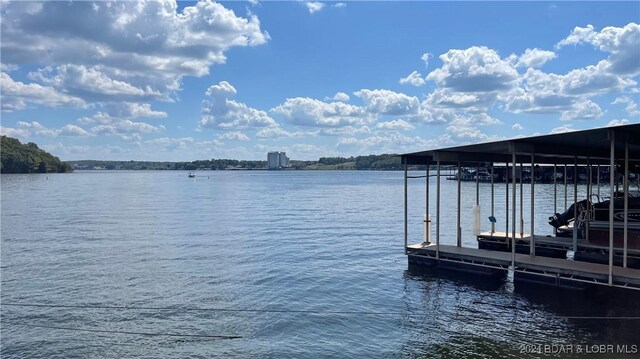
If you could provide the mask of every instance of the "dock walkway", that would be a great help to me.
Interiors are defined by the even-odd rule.
[[[576,281],[594,284],[609,285],[609,265],[537,256],[516,253],[514,258],[511,253],[446,245],[424,244],[408,245],[408,256],[424,257],[438,261],[455,262],[465,266],[473,266],[505,270],[509,269],[514,261],[515,265],[513,269],[516,273],[545,277],[551,279]],[[612,286],[628,288],[640,290],[640,270],[613,266]]]

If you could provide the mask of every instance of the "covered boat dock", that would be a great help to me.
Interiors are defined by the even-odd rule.
[[[404,250],[410,266],[470,272],[500,277],[512,270],[515,281],[534,282],[566,287],[582,286],[586,283],[640,290],[640,212],[629,206],[629,198],[635,203],[640,193],[630,193],[629,174],[638,171],[640,160],[640,124],[627,125],[492,142],[404,154],[401,158],[404,166]],[[461,180],[457,184],[457,208],[441,208],[441,169],[445,166],[456,166],[459,173],[465,168],[485,169],[490,173],[491,187],[490,206],[491,231],[480,232],[480,217],[474,218],[473,232],[480,248],[463,247],[461,220]],[[586,187],[587,201],[582,202],[584,207],[573,206],[573,226],[558,228],[552,236],[540,236],[535,233],[536,214],[535,173],[537,165],[553,166],[553,202],[554,214],[558,206],[558,190],[565,189],[564,208],[578,202],[579,170],[587,174],[579,186]],[[425,179],[425,193],[426,203],[423,216],[424,238],[421,243],[409,243],[409,211],[408,180]],[[601,172],[608,174],[609,180],[604,186],[602,197],[609,197],[596,209],[609,216],[604,220],[594,221],[596,205],[589,202],[594,192],[593,174],[600,182]],[[505,198],[504,230],[496,231],[494,189],[498,186],[504,188]],[[523,188],[526,182],[520,174],[529,166],[530,224],[529,233],[524,233]],[[456,224],[454,228],[441,226],[441,215],[445,211],[456,210]],[[456,245],[440,243],[442,230],[455,231]],[[509,175],[503,184],[494,183],[494,170],[499,166]],[[425,175],[409,175],[409,168],[418,165],[426,166]],[[476,176],[476,206],[480,205],[479,186],[480,176]],[[573,185],[573,198],[567,204],[566,189]],[[436,177],[435,193],[429,181],[430,177]],[[430,207],[430,199],[435,195],[435,209]],[[572,183],[567,182],[568,172],[573,172]],[[432,221],[436,232],[431,234]],[[598,199],[601,185],[597,183]]]

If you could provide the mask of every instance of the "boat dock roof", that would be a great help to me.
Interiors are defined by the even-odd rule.
[[[533,152],[535,162],[551,164],[569,163],[573,164],[575,159],[580,164],[608,164],[610,153],[610,136],[614,133],[616,151],[624,151],[624,144],[628,141],[629,161],[640,160],[640,123],[620,126],[609,127],[538,136],[508,139],[499,141],[475,144],[403,154],[401,158],[406,159],[408,165],[419,165],[433,163],[440,159],[442,165],[448,165],[455,164],[459,161],[466,162],[500,162],[511,161],[514,147],[518,162],[529,163]]]

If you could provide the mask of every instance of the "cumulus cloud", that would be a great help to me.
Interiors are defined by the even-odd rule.
[[[427,74],[427,80],[434,81],[438,86],[458,92],[481,92],[502,91],[507,90],[515,86],[518,78],[518,74],[510,61],[501,58],[495,50],[482,46],[475,46],[464,50],[453,49],[440,56],[443,66]]]
[[[3,62],[19,65],[49,66],[34,73],[34,77],[66,94],[75,95],[86,101],[112,101],[118,97],[136,103],[142,99],[167,99],[180,88],[181,79],[185,76],[203,76],[209,73],[210,66],[226,62],[225,52],[231,47],[260,45],[269,41],[269,35],[261,30],[259,18],[250,14],[245,18],[236,16],[234,12],[220,4],[205,0],[179,10],[176,1],[122,2],[10,2],[4,3],[0,21],[3,40],[0,49],[3,54]]]
[[[59,129],[49,128],[36,121],[27,122],[23,121],[18,121],[16,124],[17,128],[9,128],[3,127],[3,134],[14,137],[24,138],[28,138],[36,136],[49,137],[55,138],[60,136],[73,137],[85,137],[92,136],[92,134],[78,126],[72,124],[68,124]]]
[[[403,120],[399,119],[398,120],[394,120],[385,122],[378,123],[376,127],[376,128],[386,130],[412,130],[416,128],[411,124]]]
[[[278,126],[268,127],[260,129],[256,134],[256,138],[283,138],[298,137],[302,137],[308,134],[300,131],[292,132],[287,131],[282,128]]]
[[[333,3],[332,7],[337,8],[343,8],[347,6],[347,4],[343,2],[338,2],[334,4]]]
[[[570,125],[563,125],[565,126],[561,126],[553,128],[550,132],[550,134],[555,134],[571,132],[577,130]]]
[[[27,108],[29,103],[33,104],[42,105],[49,107],[85,107],[86,103],[80,98],[68,95],[48,86],[43,86],[35,83],[25,84],[19,81],[15,81],[6,73],[2,71],[1,76],[0,85],[2,97],[2,110],[7,111],[19,110]]]
[[[519,67],[529,68],[534,67],[539,67],[558,56],[555,53],[551,51],[542,50],[535,48],[533,49],[526,49],[524,53],[519,57],[516,66]]]
[[[362,125],[370,122],[370,117],[361,107],[339,102],[328,103],[315,99],[302,97],[296,98],[289,98],[282,104],[271,109],[272,112],[282,115],[286,121],[294,125],[316,127],[336,127],[350,125]]]
[[[627,96],[620,96],[615,99],[611,104],[613,105],[620,104],[626,104],[625,111],[631,116],[635,116],[640,115],[640,111],[638,109],[638,104],[633,100]]]
[[[218,136],[218,139],[223,140],[231,140],[246,141],[250,141],[249,137],[245,134],[239,131],[229,131],[231,132],[226,132]]]
[[[123,120],[118,120],[109,122],[104,124],[100,124],[91,128],[90,132],[94,134],[107,135],[139,134],[140,133],[156,133],[164,131],[166,128],[162,125],[155,126],[144,122],[138,122],[127,119]]]
[[[523,130],[524,128],[523,126],[518,123],[516,123],[512,125],[512,129],[517,130]]]
[[[340,138],[336,144],[336,147],[351,153],[355,151],[362,153],[374,151],[377,153],[389,153],[408,152],[422,150],[426,148],[437,148],[448,142],[448,136],[442,136],[428,140],[424,139],[419,136],[408,136],[395,132],[384,134],[377,134],[364,138],[348,137]]]
[[[425,53],[421,56],[421,60],[425,63],[425,68],[428,68],[429,64],[429,60],[433,57],[433,55],[429,53]]]
[[[610,26],[604,28],[598,33],[592,25],[587,25],[587,27],[575,27],[569,36],[556,44],[556,48],[561,48],[568,45],[575,45],[587,43],[592,45],[602,51],[611,54],[605,61],[607,70],[613,74],[622,75],[634,76],[640,73],[640,44],[640,25],[636,23],[630,23],[623,27],[618,27]]]
[[[306,6],[310,14],[313,14],[322,10],[325,6],[325,4],[321,2],[315,1],[308,1],[306,2],[305,3],[305,7]]]
[[[626,119],[615,119],[608,122],[607,127],[617,126],[630,124],[630,121]]]
[[[260,128],[264,127],[275,126],[276,122],[264,111],[252,108],[243,103],[239,103],[232,99],[237,93],[236,89],[232,85],[226,81],[222,81],[216,85],[212,85],[205,94],[210,98],[202,102],[202,114],[199,124],[203,127],[226,129],[228,130],[233,129]]]
[[[573,120],[580,119],[584,120],[597,119],[603,115],[601,108],[595,103],[590,100],[584,100],[576,103],[571,110],[563,112],[561,118],[563,120]]]
[[[422,86],[426,83],[425,79],[422,76],[418,71],[414,71],[406,77],[399,80],[400,85],[401,84],[409,84],[417,87]]]
[[[332,98],[328,98],[328,100],[331,100],[341,102],[345,102],[345,103],[350,101],[350,99],[349,95],[343,92],[337,92]]]
[[[416,114],[418,111],[420,103],[416,97],[383,89],[369,90],[367,89],[363,89],[354,93],[354,95],[362,99],[365,105],[367,111],[379,114],[388,115],[401,115]]]

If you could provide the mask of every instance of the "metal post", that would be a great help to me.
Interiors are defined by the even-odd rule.
[[[507,160],[505,163],[505,219],[505,239],[508,244],[509,242],[509,236],[508,238],[509,230],[509,180],[508,176],[509,168],[509,163]]]
[[[439,254],[440,232],[440,160],[438,159],[436,164],[437,170],[437,182],[436,187],[437,185],[436,202],[436,259],[439,259]]]
[[[535,160],[534,153],[532,150],[531,159],[531,186],[530,203],[531,227],[530,250],[530,255],[535,256],[535,231],[534,233],[535,225],[535,219],[534,212],[535,214],[534,208],[535,209],[534,205],[535,199],[535,175],[534,171],[535,169],[534,164]]]
[[[426,237],[428,244],[432,243],[431,242],[431,230],[430,232],[431,227],[430,225],[431,223],[429,209],[429,200],[430,190],[429,186],[430,176],[430,164],[426,164],[426,185],[425,183],[426,190],[426,197],[425,208],[427,225],[426,226],[428,231]]]
[[[597,189],[598,201],[600,198],[600,165],[597,165]]]
[[[577,156],[574,156],[574,172],[573,176],[574,186],[574,198],[573,202],[574,206],[574,217],[572,238],[573,252],[577,251],[577,233],[578,235],[577,217],[578,213],[577,212],[578,207],[576,203],[577,203],[577,176],[578,178],[577,171]]]
[[[461,165],[460,161],[458,161],[457,166],[458,171],[457,194],[457,228],[457,246],[461,248],[461,186],[462,178],[461,169]]]
[[[625,157],[624,164],[625,168],[624,175],[624,207],[623,234],[623,267],[627,268],[628,244],[628,196],[629,198],[628,189],[629,185],[628,181],[629,175],[629,164],[628,141],[628,137],[625,140]]]
[[[587,190],[586,188],[587,205],[586,203],[587,210],[585,232],[585,240],[589,243],[590,221],[591,206],[592,176],[592,166],[590,162],[590,157],[587,157],[588,173]]]
[[[515,258],[516,236],[516,147],[513,143],[512,162],[513,162],[512,171],[513,190],[512,195],[512,226],[513,224],[512,233],[512,245],[511,249],[512,255],[512,268],[515,269]]]
[[[524,233],[524,228],[523,207],[523,164],[521,161],[520,166],[520,232],[521,238],[523,237]]]
[[[554,211],[553,209],[554,216],[556,212],[557,214],[557,164],[554,164],[553,180],[554,188]],[[557,234],[557,228],[553,227],[554,229],[554,236],[558,235]]]
[[[407,158],[405,157],[403,158],[404,164],[404,254],[407,255],[408,237],[408,183],[407,162]]]
[[[567,178],[568,174],[567,169],[567,165],[565,162],[564,169],[564,208],[565,212],[568,208],[567,203],[567,195],[568,197],[567,189],[567,185],[568,181]]]
[[[479,205],[479,167],[480,169],[479,165],[477,165],[476,170],[476,205]]]
[[[612,128],[609,133],[610,137],[610,193],[609,216],[609,270],[608,283],[611,287],[612,284],[613,268],[613,248],[614,226],[613,219],[614,221],[614,189],[615,167],[615,132]]]
[[[494,165],[492,161],[491,168],[491,216],[495,218],[494,215]],[[492,236],[495,231],[495,223],[493,220],[491,223],[491,232]]]

